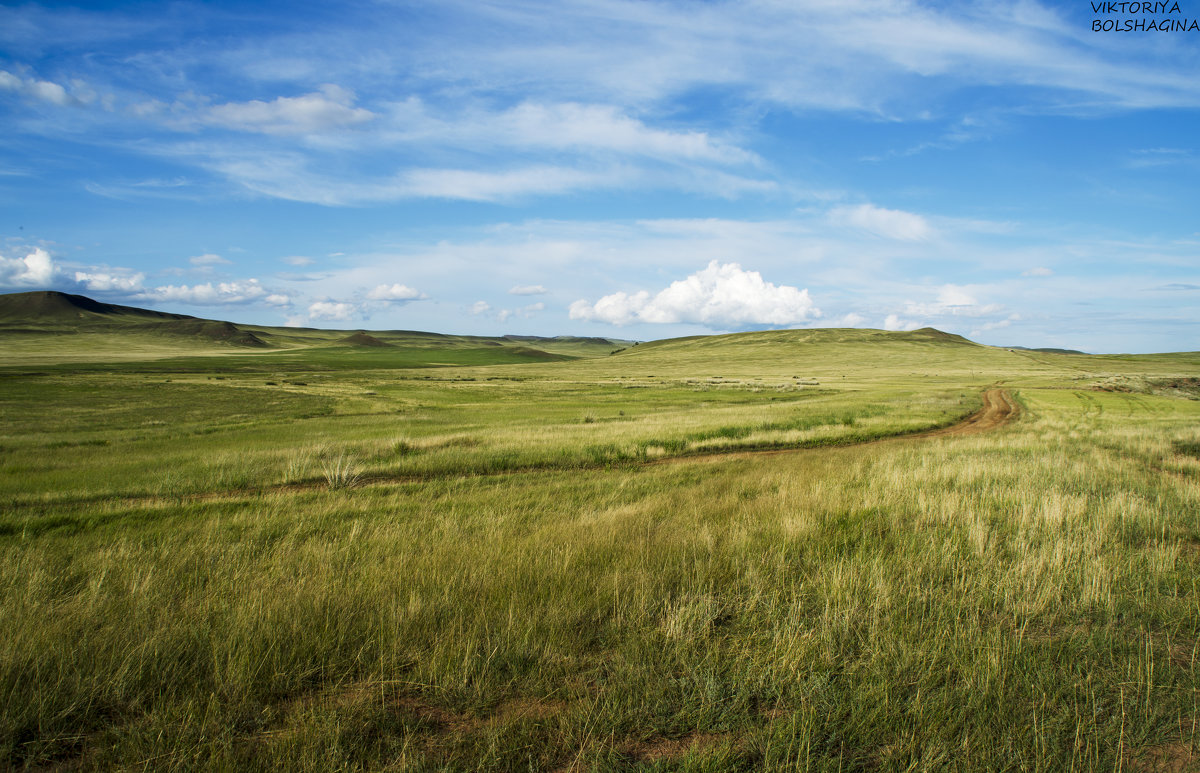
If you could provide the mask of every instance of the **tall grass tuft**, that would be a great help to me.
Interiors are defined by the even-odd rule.
[[[343,452],[338,454],[337,458],[331,458],[323,461],[321,469],[328,488],[332,490],[344,489],[353,487],[359,483],[361,476],[361,472],[356,462]]]

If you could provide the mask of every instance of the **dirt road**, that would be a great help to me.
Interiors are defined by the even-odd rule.
[[[747,449],[672,456],[635,463],[626,463],[630,466],[648,466],[692,462],[708,462],[775,455],[812,452],[823,449],[844,448],[887,443],[907,442],[918,439],[976,434],[1001,427],[1019,414],[1019,404],[1004,389],[992,388],[983,393],[983,408],[958,422],[942,428],[857,442],[830,445],[786,448]],[[178,497],[190,501],[209,500],[217,498],[241,497],[269,492],[296,492],[329,488],[327,483],[311,480],[256,488],[194,493]],[[425,480],[430,476],[406,475],[366,475],[347,487],[383,485]],[[555,467],[499,470],[494,472],[445,473],[450,477],[485,477],[525,473],[555,469]],[[136,501],[161,498],[157,495],[141,497],[129,497],[124,501]]]
[[[903,436],[908,438],[974,434],[998,428],[1019,415],[1019,406],[1009,393],[1002,389],[994,388],[983,392],[983,408],[960,422],[943,428],[913,435]]]
[[[982,396],[984,405],[979,411],[951,425],[937,429],[907,434],[890,436],[871,440],[826,446],[737,450],[666,457],[645,464],[668,464],[680,462],[743,458],[755,456],[787,454],[809,452],[822,448],[842,448],[908,441],[927,438],[969,435],[988,431],[999,428],[1020,414],[1019,403],[1006,391],[999,388],[985,390]]]

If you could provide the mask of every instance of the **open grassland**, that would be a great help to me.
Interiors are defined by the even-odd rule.
[[[0,766],[34,769],[529,770],[1183,770],[1200,760],[1200,402],[1194,399],[1197,355],[1101,358],[990,349],[926,334],[790,331],[637,345],[615,355],[559,362],[438,366],[434,349],[414,368],[379,353],[284,351],[122,363],[97,355],[0,370]],[[1018,420],[988,432],[860,443],[948,425],[979,409],[982,390],[999,383],[1022,406]],[[713,453],[788,448],[796,453]]]

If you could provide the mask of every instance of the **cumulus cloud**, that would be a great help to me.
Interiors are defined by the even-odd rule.
[[[542,285],[537,285],[515,286],[508,290],[509,294],[523,296],[544,294],[548,292],[546,288]]]
[[[141,273],[126,273],[92,272],[76,271],[74,277],[76,282],[82,284],[86,290],[94,292],[106,292],[129,293],[141,291],[145,276]]]
[[[935,233],[925,219],[919,215],[899,210],[886,209],[869,204],[833,208],[829,213],[829,220],[836,225],[857,228],[884,238],[905,241],[921,241],[929,238]]]
[[[491,308],[490,304],[485,301],[481,300],[476,302],[472,305],[470,310],[472,315],[479,315],[487,313]]]
[[[371,300],[390,302],[398,302],[415,300],[427,297],[417,290],[402,284],[397,283],[392,285],[380,284],[367,294],[367,298]]]
[[[256,100],[212,106],[196,120],[201,123],[233,129],[270,134],[305,134],[351,127],[370,120],[375,116],[371,111],[354,106],[355,97],[353,92],[332,84],[321,86],[319,91],[297,97],[280,97],[270,102]]]
[[[1041,277],[1050,276],[1054,273],[1051,269],[1044,267],[1035,267],[1022,273],[1022,276],[1029,277]]]
[[[21,258],[6,258],[0,257],[0,285],[7,286],[45,286],[52,282],[56,269],[53,259],[47,251],[41,248],[36,248]]]
[[[270,293],[260,285],[257,279],[250,279],[227,282],[190,285],[169,285],[157,287],[141,294],[141,299],[165,302],[176,302],[197,305],[221,305],[246,303],[265,299]]]
[[[900,318],[895,313],[887,316],[884,322],[884,329],[890,331],[903,331],[914,330],[922,326],[920,323],[909,320],[904,320]]]
[[[353,304],[342,302],[319,301],[311,304],[308,308],[308,316],[312,319],[321,319],[343,321],[349,321],[358,310]]]
[[[652,297],[646,290],[631,294],[619,292],[601,298],[593,304],[581,299],[570,305],[570,319],[598,321],[619,325],[636,323],[695,323],[718,328],[758,325],[783,325],[796,324],[820,316],[807,291],[788,286],[777,286],[764,280],[758,272],[743,270],[738,263],[721,264],[714,260],[704,269],[672,284]]]

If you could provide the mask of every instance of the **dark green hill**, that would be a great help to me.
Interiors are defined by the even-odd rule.
[[[103,361],[107,359],[157,359],[194,355],[210,357],[225,347],[264,350],[262,360],[238,356],[242,367],[276,367],[281,357],[292,363],[298,358],[321,367],[415,367],[555,362],[610,354],[612,344],[608,340],[567,337],[490,337],[405,330],[353,331],[247,325],[106,303],[83,296],[51,291],[0,294],[0,358],[7,352],[10,362],[23,355],[28,361]]]
[[[253,333],[226,321],[209,320],[186,315],[100,302],[84,296],[52,291],[39,291],[0,295],[0,333],[39,333],[44,334],[97,333],[117,336],[130,333],[188,339],[206,344],[216,342],[235,346],[261,348],[269,345]]]
[[[183,318],[164,322],[147,328],[155,331],[173,335],[193,337],[240,346],[261,348],[269,345],[249,331],[243,330],[232,323],[225,321],[217,321],[189,318]]]
[[[340,339],[336,343],[340,345],[374,347],[390,347],[391,345],[363,331],[358,332]]]
[[[160,320],[184,320],[197,319],[187,315],[175,314],[100,302],[84,296],[52,291],[36,291],[0,295],[0,320],[43,323],[56,321],[71,322],[107,317],[118,317]]]

